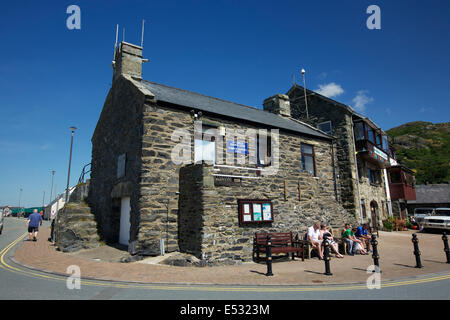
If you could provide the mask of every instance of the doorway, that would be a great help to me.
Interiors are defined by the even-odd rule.
[[[121,198],[120,225],[119,242],[120,244],[128,246],[129,245],[130,231],[130,213],[131,209],[130,204],[130,197]]]

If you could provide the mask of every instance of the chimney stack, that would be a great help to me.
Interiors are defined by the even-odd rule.
[[[277,94],[275,95],[270,97],[264,100],[263,105],[264,110],[271,112],[275,114],[280,115],[286,117],[291,117],[290,102],[289,98],[287,95],[281,94]]]
[[[115,53],[115,59],[112,66],[114,70],[113,77],[113,81],[117,80],[121,75],[127,75],[141,79],[142,79],[142,63],[147,61],[142,59],[142,47],[125,42],[121,42],[118,48]]]

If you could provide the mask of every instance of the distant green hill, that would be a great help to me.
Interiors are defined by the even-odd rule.
[[[386,131],[390,138],[391,144],[394,148],[399,162],[408,167],[416,172],[416,180],[417,184],[432,183],[446,183],[450,182],[450,122],[434,124],[427,122],[418,121],[404,124]]]

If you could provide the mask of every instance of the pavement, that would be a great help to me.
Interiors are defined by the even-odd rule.
[[[273,276],[269,277],[265,276],[267,269],[265,263],[256,263],[252,262],[229,266],[203,267],[181,267],[162,265],[158,264],[162,257],[152,258],[138,262],[125,263],[117,262],[128,253],[119,247],[112,247],[105,245],[98,248],[80,251],[76,253],[65,253],[58,251],[48,240],[50,228],[44,227],[40,229],[38,242],[24,241],[15,252],[14,261],[23,266],[54,274],[67,275],[68,266],[77,265],[80,269],[82,278],[142,283],[187,284],[240,285],[316,285],[365,283],[372,273],[367,273],[367,268],[374,264],[371,255],[364,255],[347,256],[343,259],[332,258],[331,263],[332,276],[324,276],[324,262],[314,258],[303,261],[297,257],[295,261],[287,259],[275,260],[273,264]],[[441,234],[418,233],[419,243],[423,268],[415,268],[415,258],[413,254],[412,231],[392,232],[379,232],[379,248],[381,275],[381,281],[389,281],[410,278],[419,278],[425,275],[446,272],[450,271],[450,264],[446,263]]]

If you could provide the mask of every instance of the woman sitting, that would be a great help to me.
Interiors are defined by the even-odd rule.
[[[331,248],[335,253],[337,258],[344,258],[344,256],[338,252],[338,245],[334,240],[332,235],[331,232],[328,231],[326,225],[321,225],[319,240],[324,240],[324,236],[326,236],[329,244]],[[323,247],[323,243],[322,241],[322,245]]]

